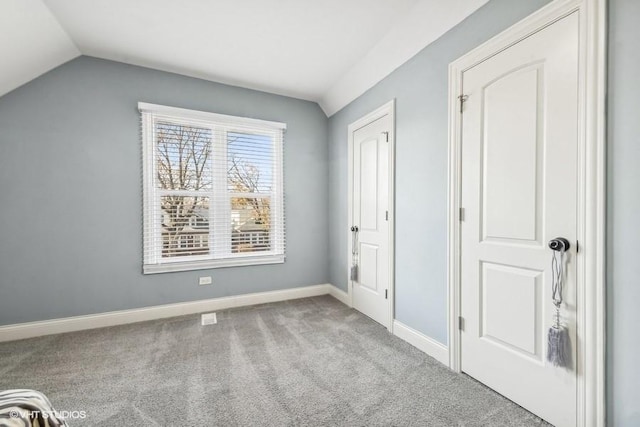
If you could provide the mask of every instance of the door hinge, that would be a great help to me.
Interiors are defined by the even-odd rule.
[[[385,299],[388,299],[388,289],[385,289]]]
[[[462,94],[458,96],[458,98],[460,102],[460,113],[463,113],[463,106],[466,101],[467,101],[469,96],[467,95]]]
[[[458,319],[458,326],[459,330],[464,331],[464,318],[461,316],[459,316]]]
[[[461,221],[461,222],[465,220],[465,212],[464,208],[459,208],[459,221]]]
[[[385,211],[385,220],[388,221],[389,219],[389,215],[388,211]]]
[[[580,245],[579,246],[579,241],[576,241],[576,253],[579,253]]]
[[[383,132],[382,132],[385,136],[385,142],[387,142],[388,144],[389,140],[389,132],[387,131]]]

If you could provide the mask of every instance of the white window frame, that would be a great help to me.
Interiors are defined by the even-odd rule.
[[[143,274],[149,274],[241,266],[285,263],[284,227],[283,150],[283,137],[278,135],[286,130],[286,123],[225,115],[140,102],[138,108],[142,117],[143,194],[143,247],[148,241],[161,242],[156,236],[161,232],[161,222],[155,207],[163,193],[168,191],[157,189],[156,182],[155,150],[156,146],[154,124],[155,120],[162,119],[177,122],[184,120],[186,124],[211,128],[213,136],[211,161],[221,163],[213,168],[214,173],[213,188],[208,192],[197,192],[200,196],[209,197],[210,208],[209,224],[210,242],[213,242],[210,255],[180,257],[163,259],[161,255],[162,248],[159,243],[150,253],[143,248]],[[274,135],[273,160],[274,182],[272,194],[238,193],[228,192],[226,175],[227,149],[226,135],[230,132],[250,133],[247,127],[258,130],[260,134],[270,134]],[[221,202],[222,198],[213,196],[221,192],[228,194],[223,200],[230,200],[233,196],[248,197],[269,197],[271,201],[272,227],[272,250],[267,252],[245,253],[231,253],[231,229],[224,235],[214,236],[216,230],[225,230],[224,222],[231,218],[230,204]],[[189,191],[169,190],[169,193],[189,193]],[[282,239],[276,238],[280,234]]]

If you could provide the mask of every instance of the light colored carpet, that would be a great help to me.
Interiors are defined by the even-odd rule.
[[[218,312],[218,325],[201,326],[196,315],[18,341],[0,344],[0,389],[31,388],[44,392],[59,411],[86,411],[86,419],[70,420],[70,425],[126,426],[442,426],[540,426],[548,424],[465,375],[456,374],[423,353],[390,334],[380,325],[328,296],[324,296]]]

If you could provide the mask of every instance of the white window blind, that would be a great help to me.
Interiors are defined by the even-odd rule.
[[[182,109],[144,103],[139,103],[141,118],[143,146],[144,202],[144,273],[155,273],[232,266],[280,263],[285,259],[284,198],[283,185],[283,136],[286,124]]]

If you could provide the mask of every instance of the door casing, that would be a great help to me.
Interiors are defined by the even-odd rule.
[[[354,146],[353,135],[355,131],[389,114],[391,122],[391,127],[389,135],[389,169],[388,190],[389,204],[388,208],[389,214],[389,250],[388,307],[388,322],[385,326],[389,332],[393,333],[395,290],[395,219],[395,98],[375,110],[359,119],[348,126],[348,174],[347,178],[348,184],[347,194],[348,200],[348,219],[345,234],[348,244],[346,259],[351,262],[352,241],[350,228],[353,224],[353,176]],[[349,307],[353,307],[353,285],[347,268],[348,297]]]
[[[577,346],[577,425],[583,427],[604,427],[606,422],[605,381],[605,334],[606,330],[605,271],[605,219],[606,141],[605,137],[606,75],[606,0],[555,0],[497,36],[450,64],[449,71],[449,108],[448,249],[448,319],[449,365],[452,370],[460,373],[461,359],[461,338],[459,323],[461,294],[460,273],[461,241],[460,237],[461,163],[461,131],[462,117],[459,96],[463,95],[462,76],[465,71],[563,17],[577,11],[580,17],[579,121],[578,186],[578,234],[579,250],[577,256]]]

